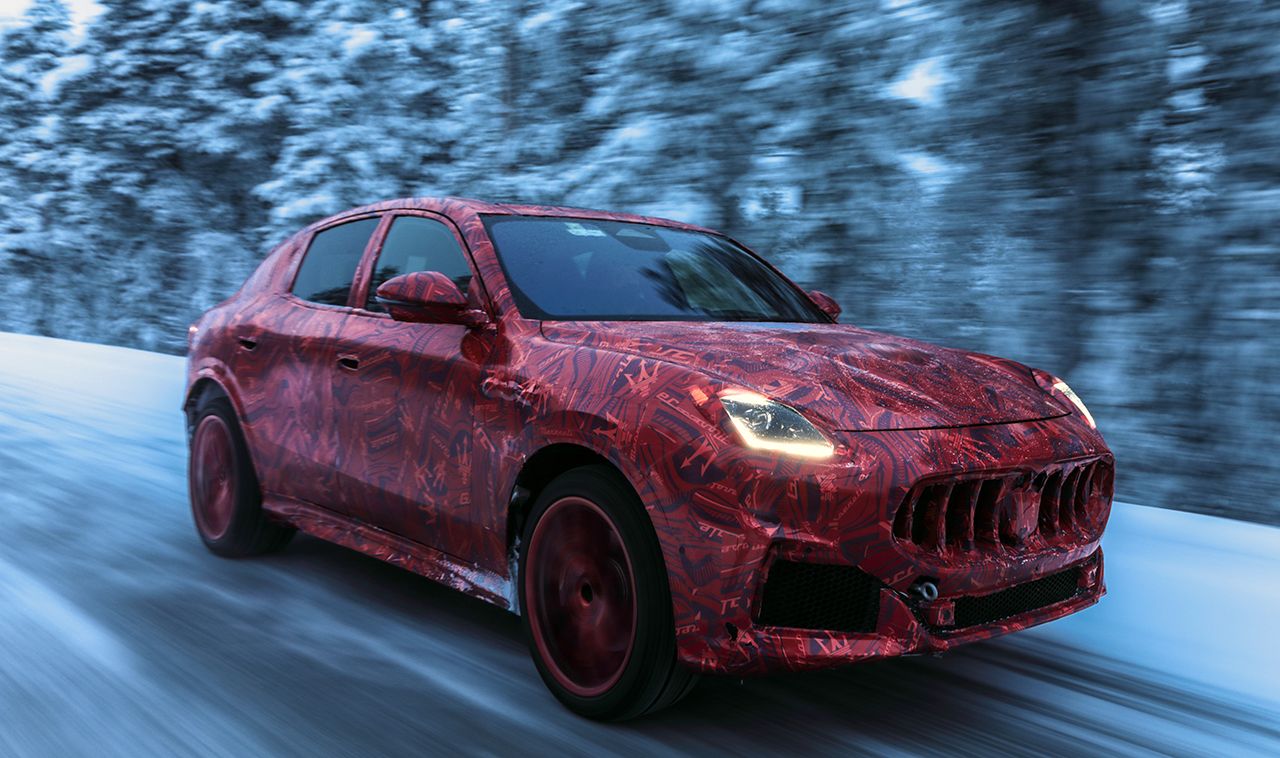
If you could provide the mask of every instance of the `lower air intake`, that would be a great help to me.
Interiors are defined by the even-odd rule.
[[[955,626],[959,628],[987,624],[1043,608],[1070,599],[1078,594],[1079,568],[1076,567],[988,595],[957,598],[955,602]]]
[[[807,563],[778,560],[771,566],[764,586],[757,622],[762,625],[855,633],[872,633],[877,625],[881,584],[877,579],[855,567]]]

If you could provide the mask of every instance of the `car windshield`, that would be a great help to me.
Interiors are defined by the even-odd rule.
[[[804,294],[760,260],[723,238],[710,234],[645,224],[557,217],[485,216],[485,223],[519,310],[524,317],[553,320],[754,321],[772,321],[818,323],[828,321]]]

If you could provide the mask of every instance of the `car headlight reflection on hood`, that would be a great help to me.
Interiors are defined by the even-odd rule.
[[[1064,381],[1057,379],[1052,385],[1053,389],[1067,398],[1079,411],[1085,419],[1091,428],[1096,429],[1097,425],[1094,419],[1084,403],[1079,397]]]
[[[818,429],[793,408],[754,393],[734,392],[720,396],[720,401],[732,424],[746,446],[757,449],[774,451],[794,456],[813,458],[827,458],[833,455],[834,447]]]
[[[1032,369],[1033,376],[1042,389],[1052,396],[1060,396],[1069,401],[1078,411],[1092,429],[1097,429],[1096,422],[1082,400],[1069,386],[1066,382],[1053,375],[1038,369]]]

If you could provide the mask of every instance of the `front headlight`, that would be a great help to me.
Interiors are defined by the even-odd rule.
[[[1064,382],[1061,379],[1053,378],[1053,392],[1059,392],[1075,406],[1080,413],[1089,424],[1089,429],[1098,429],[1097,424],[1088,408],[1084,406],[1084,401]]]
[[[719,399],[732,424],[746,446],[757,449],[774,451],[790,455],[811,458],[828,458],[834,453],[834,446],[812,424],[793,408],[754,393],[737,392],[722,395]]]

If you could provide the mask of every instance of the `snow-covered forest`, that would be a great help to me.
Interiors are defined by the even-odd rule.
[[[670,216],[723,229],[767,255],[801,283],[836,295],[851,323],[1019,359],[1066,377],[1090,405],[1119,458],[1119,490],[1126,499],[1280,522],[1271,494],[1280,491],[1280,45],[1280,5],[1259,0],[862,2],[835,4],[821,0],[690,0],[644,3],[615,0],[317,0],[102,0],[97,13],[77,24],[59,0],[34,0],[0,37],[0,329],[181,353],[188,322],[235,289],[272,243],[307,222],[353,205],[404,195],[447,194],[600,207]]]

